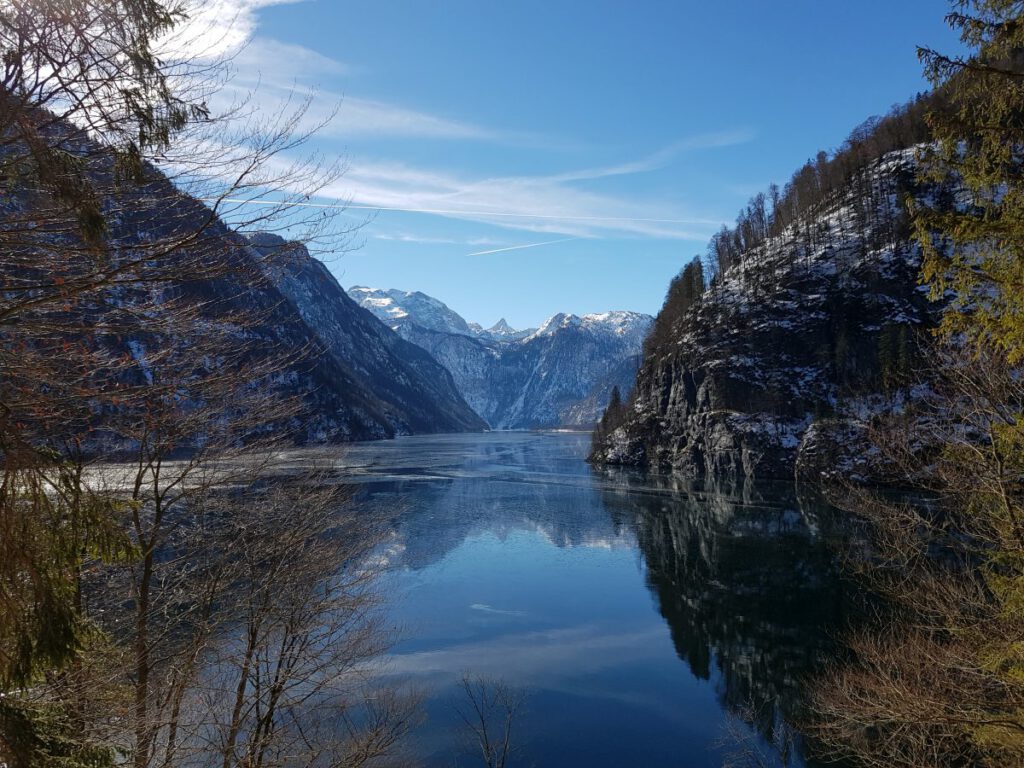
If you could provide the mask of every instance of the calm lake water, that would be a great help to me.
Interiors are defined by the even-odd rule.
[[[829,630],[838,624],[842,596],[817,519],[784,488],[696,489],[668,478],[593,469],[584,462],[590,436],[564,433],[493,433],[481,435],[427,436],[356,445],[345,453],[346,476],[359,485],[357,504],[388,510],[395,524],[387,586],[390,619],[402,628],[402,638],[388,658],[390,672],[427,692],[427,721],[415,732],[411,748],[429,766],[480,765],[458,727],[456,684],[464,672],[499,679],[528,690],[526,707],[515,728],[516,766],[610,768],[628,766],[717,766],[739,747],[754,747],[774,756],[770,742],[801,710],[801,682],[829,650]]]

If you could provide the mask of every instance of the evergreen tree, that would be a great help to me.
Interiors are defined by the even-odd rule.
[[[609,400],[607,411],[616,412],[622,407],[622,400],[619,388],[616,384],[612,389]]]
[[[700,256],[695,256],[671,281],[664,303],[645,342],[645,352],[649,354],[656,351],[672,340],[681,330],[681,324],[691,309],[699,304],[706,289],[703,263]]]
[[[961,184],[970,198],[958,206],[921,207],[916,213],[917,236],[925,250],[924,276],[936,298],[953,293],[952,304],[944,316],[944,334],[964,333],[971,342],[998,350],[1014,363],[1024,360],[1024,166],[1021,155],[1024,145],[1024,3],[1013,0],[957,0],[947,21],[976,53],[969,59],[950,57],[929,49],[919,51],[929,77],[944,97],[928,114],[928,122],[939,145],[923,157],[931,179],[944,186]]]
[[[839,501],[870,523],[868,553],[859,564],[870,585],[885,597],[886,615],[850,639],[854,662],[834,674],[818,699],[819,731],[834,757],[846,755],[862,766],[1024,766],[1024,385],[1020,366],[1024,359],[1024,2],[1008,0],[955,0],[947,20],[974,54],[956,59],[926,48],[919,53],[937,93],[927,118],[937,142],[922,154],[925,181],[933,183],[930,202],[912,208],[913,223],[924,253],[923,278],[935,298],[948,301],[935,344],[928,350],[933,360],[924,394],[874,424],[874,446],[905,483],[925,494],[900,503],[882,493],[847,487]],[[880,354],[887,371],[904,372],[911,340],[902,329],[885,337]]]

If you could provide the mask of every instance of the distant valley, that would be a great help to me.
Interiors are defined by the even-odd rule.
[[[310,255],[305,246],[266,232],[237,233],[154,168],[142,184],[108,184],[113,161],[99,155],[86,166],[104,204],[127,212],[107,225],[107,248],[128,264],[139,244],[186,239],[190,231],[202,233],[192,250],[178,249],[173,256],[211,265],[201,281],[179,278],[180,269],[166,267],[169,278],[155,281],[152,291],[118,292],[68,308],[76,319],[66,336],[66,344],[92,343],[94,352],[122,362],[117,388],[132,388],[170,375],[208,337],[231,332],[240,349],[225,357],[254,371],[274,371],[250,380],[249,389],[292,401],[301,417],[273,423],[272,431],[298,444],[326,444],[387,438],[402,435],[568,426],[591,427],[599,420],[613,387],[632,390],[642,344],[653,318],[625,311],[583,316],[556,314],[537,329],[515,330],[502,320],[488,329],[467,322],[441,302],[423,294],[353,288],[350,297],[325,265]],[[170,333],[161,333],[154,324],[141,321],[146,301],[185,302],[195,309]],[[90,429],[82,445],[97,451],[101,441],[112,446],[128,445],[114,425]],[[13,223],[30,198],[23,192],[0,201],[0,219]],[[131,422],[133,408],[120,394],[109,409]],[[208,355],[202,364],[216,370],[226,363]],[[39,243],[52,248],[57,236],[41,235]],[[88,410],[98,423],[104,409],[95,404]],[[245,319],[244,331],[227,331]],[[153,259],[151,269],[158,270],[163,263]],[[193,408],[206,401],[197,394]],[[34,322],[53,322],[38,314]]]
[[[424,349],[449,371],[462,397],[493,429],[520,429],[554,427],[589,427],[597,422],[615,386],[624,394],[631,390],[639,367],[643,342],[654,319],[641,313],[614,311],[589,315],[555,314],[536,329],[514,329],[503,319],[488,329],[467,321],[439,300],[422,293],[354,286],[347,292],[359,304],[370,311],[404,339]]]

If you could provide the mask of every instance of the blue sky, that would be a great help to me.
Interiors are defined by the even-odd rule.
[[[359,206],[428,210],[378,212],[360,233],[361,248],[328,262],[344,286],[356,284],[417,290],[436,296],[471,321],[489,325],[502,316],[517,327],[533,326],[557,311],[584,313],[618,308],[656,313],[670,278],[750,196],[774,180],[781,184],[816,150],[837,147],[855,125],[926,88],[914,50],[918,43],[955,51],[957,42],[942,20],[949,7],[945,0],[719,0],[715,2],[564,0],[364,0],[360,2],[257,0],[219,0],[233,15],[234,34],[250,42],[237,60],[237,88],[259,83],[260,102],[270,107],[290,88],[316,89],[312,115],[340,111],[311,145],[327,156],[344,156],[348,173],[325,192],[324,203],[347,199]]]

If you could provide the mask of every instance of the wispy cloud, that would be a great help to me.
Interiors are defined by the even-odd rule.
[[[421,213],[570,238],[632,236],[703,241],[721,224],[718,219],[696,214],[668,201],[596,191],[590,181],[654,171],[675,163],[684,153],[750,141],[750,131],[732,130],[685,137],[644,157],[615,164],[536,175],[489,175],[410,166],[402,163],[353,156],[344,177],[322,192],[326,206]],[[219,95],[228,105],[248,99],[262,114],[280,114],[284,103],[295,105],[296,95],[310,98],[305,119],[309,126],[321,126],[317,139],[365,137],[384,137],[521,143],[525,137],[450,117],[374,99],[341,94],[337,81],[352,77],[353,67],[307,48],[285,43],[257,34],[260,9],[298,0],[196,0],[194,17],[176,42],[202,54],[232,57],[237,75]],[[510,246],[510,250],[555,244],[551,241]],[[331,87],[318,89],[319,79],[327,78]]]
[[[684,138],[645,157],[638,160],[607,166],[572,171],[549,177],[558,181],[583,181],[655,171],[666,167],[686,152],[700,150],[734,146],[752,141],[755,136],[753,131],[742,129],[700,134]]]
[[[720,227],[723,219],[694,212],[664,199],[645,199],[637,195],[605,193],[585,189],[566,179],[566,174],[523,176],[474,177],[387,161],[350,160],[343,176],[320,189],[316,200],[293,202],[292,206],[343,210],[422,214],[497,226],[506,229],[552,234],[567,238],[640,237],[705,242]],[[272,175],[279,164],[284,176],[289,165],[287,158],[275,157],[267,161],[265,170]],[[234,204],[274,205],[272,200],[231,199],[223,201]],[[431,236],[407,232],[404,237],[394,239],[427,241]],[[303,195],[302,188],[287,190]]]
[[[569,174],[475,178],[388,162],[374,162],[358,159],[352,161],[345,176],[324,192],[326,196],[349,202],[353,207],[429,214],[496,225],[505,228],[548,233],[576,238],[625,235],[704,241],[720,226],[721,219],[691,214],[665,202],[605,194],[579,188]]]
[[[271,114],[299,98],[311,98],[304,119],[306,124],[319,126],[317,132],[320,138],[345,139],[359,137],[411,137],[429,139],[493,141],[515,140],[513,136],[468,122],[380,101],[346,94],[321,84],[325,75],[334,78],[350,74],[354,70],[350,66],[300,46],[286,45],[258,36],[252,40],[232,63],[234,76],[218,95],[220,105],[225,106],[244,100]]]
[[[486,604],[474,603],[469,606],[471,610],[489,614],[505,616],[525,616],[527,612],[519,610],[499,609]]]
[[[321,201],[297,202],[293,206],[344,210],[426,214],[493,225],[507,229],[558,234],[568,238],[588,238],[633,236],[705,242],[721,224],[721,219],[690,215],[662,201],[604,194],[583,190],[552,176],[504,177],[469,179],[440,171],[435,172],[388,163],[352,161],[344,176],[323,188],[319,194]],[[272,205],[273,201],[257,200],[253,204]],[[248,201],[231,199],[224,202],[243,203]]]
[[[258,33],[259,11],[272,6],[295,3],[303,0],[190,0],[187,6],[188,21],[161,40],[157,47],[161,56],[172,60],[227,61],[232,74],[230,81],[213,96],[213,106],[227,109],[243,100],[266,114],[274,114],[286,104],[294,105],[296,97],[313,96],[304,119],[309,126],[322,126],[318,133],[321,137],[348,138],[360,136],[383,136],[465,140],[494,140],[511,136],[464,121],[348,94],[324,85],[359,71],[350,65],[304,46],[286,43]]]
[[[501,140],[502,134],[479,126],[381,102],[327,93],[323,94],[329,103],[332,99],[340,99],[337,117],[326,128],[327,134],[339,137],[362,135],[385,136],[403,136],[444,139]]]
[[[323,77],[350,77],[356,70],[350,65],[301,45],[286,43],[264,36],[255,36],[238,51],[232,61],[236,69],[248,79],[257,73],[262,80],[280,85],[294,84],[312,77],[317,80]]]
[[[464,241],[452,238],[425,236],[405,233],[399,234],[380,233],[373,235],[373,239],[382,241],[420,244],[449,245],[464,244]]]
[[[317,133],[322,137],[347,138],[360,136],[482,140],[499,139],[503,134],[471,123],[384,102],[343,93],[324,84],[353,74],[358,68],[303,46],[284,43],[262,35],[256,35],[256,11],[263,7],[293,0],[256,0],[247,4],[241,0],[222,0],[222,5],[228,6],[226,20],[234,13],[234,22],[215,21],[206,10],[192,25],[199,33],[192,46],[201,51],[205,44],[215,52],[231,59],[232,79],[217,96],[225,106],[234,100],[246,99],[262,110],[273,112],[297,97],[314,96],[308,108],[305,120],[310,124],[324,125]],[[211,47],[206,41],[223,35],[219,44]]]
[[[475,247],[499,247],[508,244],[505,242],[486,237],[444,237],[405,232],[391,233],[384,232],[372,235],[372,239],[388,242],[395,242],[413,244],[442,245],[455,245]]]
[[[258,25],[258,12],[264,8],[277,5],[292,4],[303,0],[188,0],[183,7],[188,19],[157,42],[156,49],[160,56],[170,59],[188,59],[205,60],[228,59],[239,55],[254,35]]]

